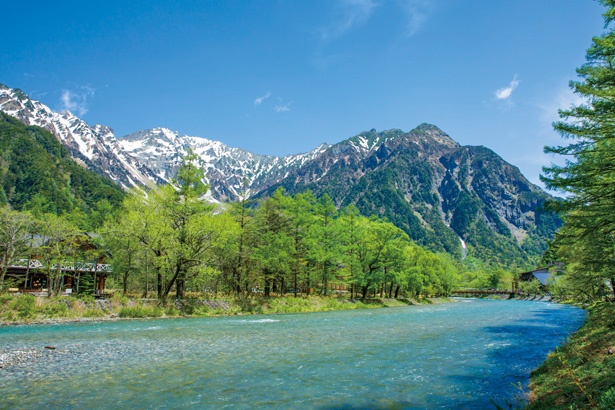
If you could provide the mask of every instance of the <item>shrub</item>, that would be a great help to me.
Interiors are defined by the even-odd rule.
[[[69,310],[67,303],[63,300],[57,299],[55,300],[49,300],[47,304],[42,308],[42,313],[50,317],[62,317],[66,316]]]
[[[98,308],[89,308],[84,311],[83,316],[83,317],[90,318],[97,318],[105,316],[105,312],[102,310]]]
[[[27,318],[31,318],[36,316],[36,297],[31,295],[18,295],[13,297],[13,300],[10,306],[13,310],[17,311],[17,316],[24,319]]]
[[[125,307],[121,308],[119,312],[119,317],[124,318],[139,318],[154,317],[158,317],[162,316],[162,309],[157,306],[154,307],[142,305],[135,305],[137,306]]]

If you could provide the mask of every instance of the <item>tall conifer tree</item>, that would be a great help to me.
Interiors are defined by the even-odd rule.
[[[593,38],[591,47],[587,51],[587,62],[576,71],[581,80],[570,82],[575,93],[583,98],[584,103],[560,111],[561,121],[555,123],[554,128],[565,138],[573,141],[567,146],[546,147],[545,152],[563,155],[568,158],[563,166],[554,166],[544,168],[545,176],[541,177],[547,186],[569,194],[564,200],[553,204],[556,209],[563,213],[565,223],[552,246],[558,249],[557,256],[571,263],[572,279],[579,269],[592,272],[592,287],[602,287],[606,280],[614,285],[615,251],[614,242],[615,232],[615,31],[611,24],[615,18],[615,0],[600,0],[607,9],[604,15],[607,33]],[[591,297],[599,296],[601,292],[592,292]]]

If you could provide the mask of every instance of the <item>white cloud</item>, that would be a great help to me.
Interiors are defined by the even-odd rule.
[[[518,86],[520,82],[517,77],[517,75],[515,75],[509,85],[506,87],[498,89],[495,93],[495,97],[499,100],[506,100],[510,98],[513,92]]]
[[[541,119],[552,129],[552,123],[560,120],[558,110],[566,110],[574,106],[582,105],[587,102],[587,101],[577,94],[576,94],[568,87],[563,87],[556,91],[549,101],[538,105],[541,111]]]
[[[406,28],[408,36],[412,36],[421,29],[427,20],[429,14],[431,14],[434,4],[433,0],[398,0],[407,17],[407,26]]]
[[[271,92],[267,91],[263,96],[255,98],[254,103],[255,106],[258,106],[262,104],[264,100],[265,100],[271,97]]]
[[[279,105],[274,107],[274,111],[279,113],[283,112],[287,112],[291,111],[290,106],[292,105],[292,101],[288,103],[283,105]]]
[[[88,86],[81,86],[79,91],[76,92],[74,91],[63,89],[61,97],[61,111],[69,111],[78,116],[84,116],[88,111],[88,99],[94,95],[95,91],[94,89]]]
[[[351,29],[364,23],[369,19],[377,5],[373,0],[338,0],[338,15],[333,23],[328,27],[322,30],[322,36],[325,40],[339,37]]]

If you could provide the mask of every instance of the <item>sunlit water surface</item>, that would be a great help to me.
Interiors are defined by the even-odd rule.
[[[515,403],[527,388],[530,371],[538,366],[554,348],[581,325],[585,316],[582,310],[569,306],[539,302],[474,300],[461,299],[458,303],[400,308],[266,316],[149,320],[8,327],[0,328],[0,354],[21,349],[36,349],[45,353],[23,364],[0,369],[0,408],[297,408],[388,409],[417,408],[480,409]],[[43,346],[54,346],[57,350],[45,350]]]

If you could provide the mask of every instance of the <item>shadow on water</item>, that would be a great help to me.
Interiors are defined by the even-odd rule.
[[[564,343],[569,336],[578,330],[585,319],[585,314],[576,309],[572,311],[568,309],[545,309],[530,312],[530,317],[522,319],[520,324],[513,324],[498,326],[488,326],[484,328],[485,332],[491,334],[494,340],[503,342],[495,349],[489,350],[487,354],[487,362],[493,366],[511,369],[506,376],[501,379],[502,388],[516,386],[520,391],[511,404],[510,399],[499,399],[496,393],[492,398],[494,403],[503,408],[522,408],[527,401],[527,397],[529,393],[529,374],[535,369],[547,358],[548,354]],[[576,320],[571,320],[571,315]]]

